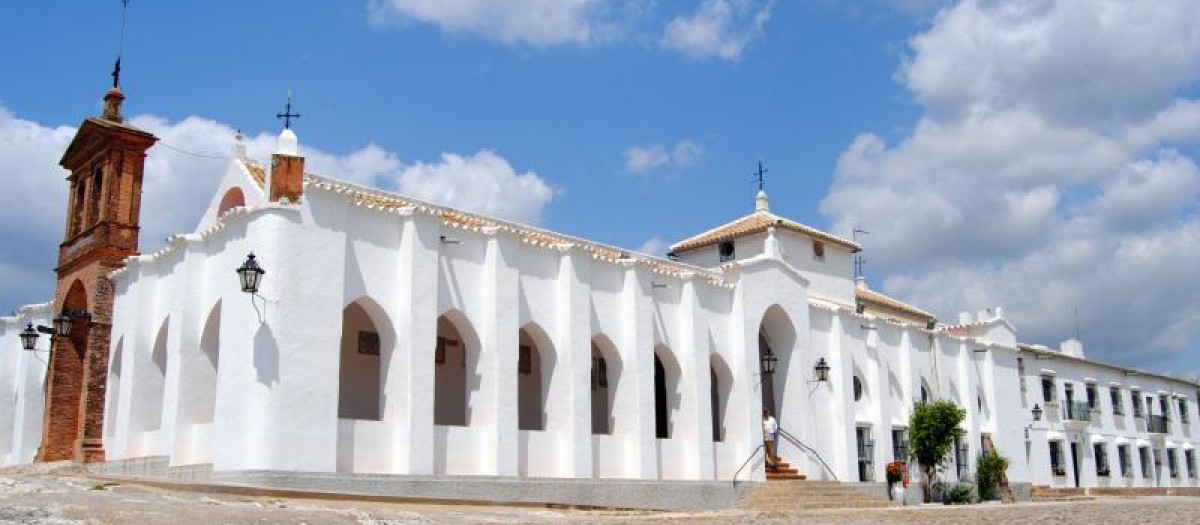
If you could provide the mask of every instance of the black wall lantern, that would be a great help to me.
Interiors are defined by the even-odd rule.
[[[36,342],[39,336],[31,322],[19,335],[24,350],[31,351],[35,349]]]
[[[816,380],[819,382],[824,382],[828,380],[830,367],[823,356],[818,361],[814,368],[816,376]]]
[[[257,293],[262,276],[266,272],[258,264],[254,254],[250,253],[242,266],[236,270],[240,281],[242,291],[248,293],[253,294]]]
[[[66,337],[70,336],[73,324],[72,315],[64,311],[63,313],[52,320],[54,336],[59,337]]]
[[[760,357],[761,364],[763,373],[768,374],[774,374],[778,358],[768,346],[765,353],[764,352]]]
[[[1033,421],[1041,421],[1043,413],[1043,409],[1039,406],[1041,405],[1035,403],[1035,405],[1032,410]]]

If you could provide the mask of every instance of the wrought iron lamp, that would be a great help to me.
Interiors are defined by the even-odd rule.
[[[33,351],[35,348],[36,342],[39,336],[38,332],[30,322],[26,328],[18,335],[21,340],[23,349],[29,351]]]
[[[823,357],[818,360],[814,368],[817,382],[824,382],[828,380],[829,372],[831,368],[826,361]]]
[[[773,374],[775,371],[778,358],[770,348],[767,348],[765,353],[763,353],[760,357],[761,364],[763,373],[768,374]]]
[[[253,295],[257,293],[262,277],[265,272],[259,265],[254,254],[250,253],[242,266],[235,271],[238,274],[242,291]]]

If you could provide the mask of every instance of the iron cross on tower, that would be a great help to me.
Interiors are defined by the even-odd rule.
[[[125,32],[126,20],[126,16],[129,0],[121,0],[122,6],[122,13],[120,37],[118,51],[118,55],[114,65],[114,69],[111,75],[113,78],[113,88],[115,89],[119,88],[119,82],[121,67],[121,60],[123,53],[123,47]]]
[[[753,174],[759,190],[763,190],[765,185],[765,180],[764,175],[770,170],[764,169],[763,165],[761,161],[759,161],[757,171]]]
[[[276,117],[279,119],[283,119],[285,124],[285,129],[290,129],[290,121],[294,118],[298,118],[302,116],[298,113],[292,113],[292,95],[289,90],[288,99],[285,108],[285,112],[281,113],[277,113]]]

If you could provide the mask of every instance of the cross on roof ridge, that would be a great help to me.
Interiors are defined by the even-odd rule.
[[[290,124],[292,119],[301,117],[301,114],[297,113],[292,113],[292,94],[289,90],[288,99],[285,108],[285,112],[277,113],[276,118],[279,119],[283,119],[285,124],[285,129],[290,129]]]

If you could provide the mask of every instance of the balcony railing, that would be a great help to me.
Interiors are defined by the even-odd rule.
[[[1064,418],[1067,420],[1083,422],[1090,422],[1092,418],[1092,408],[1085,402],[1081,402],[1075,401],[1070,403],[1065,404],[1065,411]]]
[[[1149,433],[1162,434],[1166,434],[1170,432],[1170,421],[1166,416],[1160,415],[1149,415],[1147,422],[1147,430]]]

